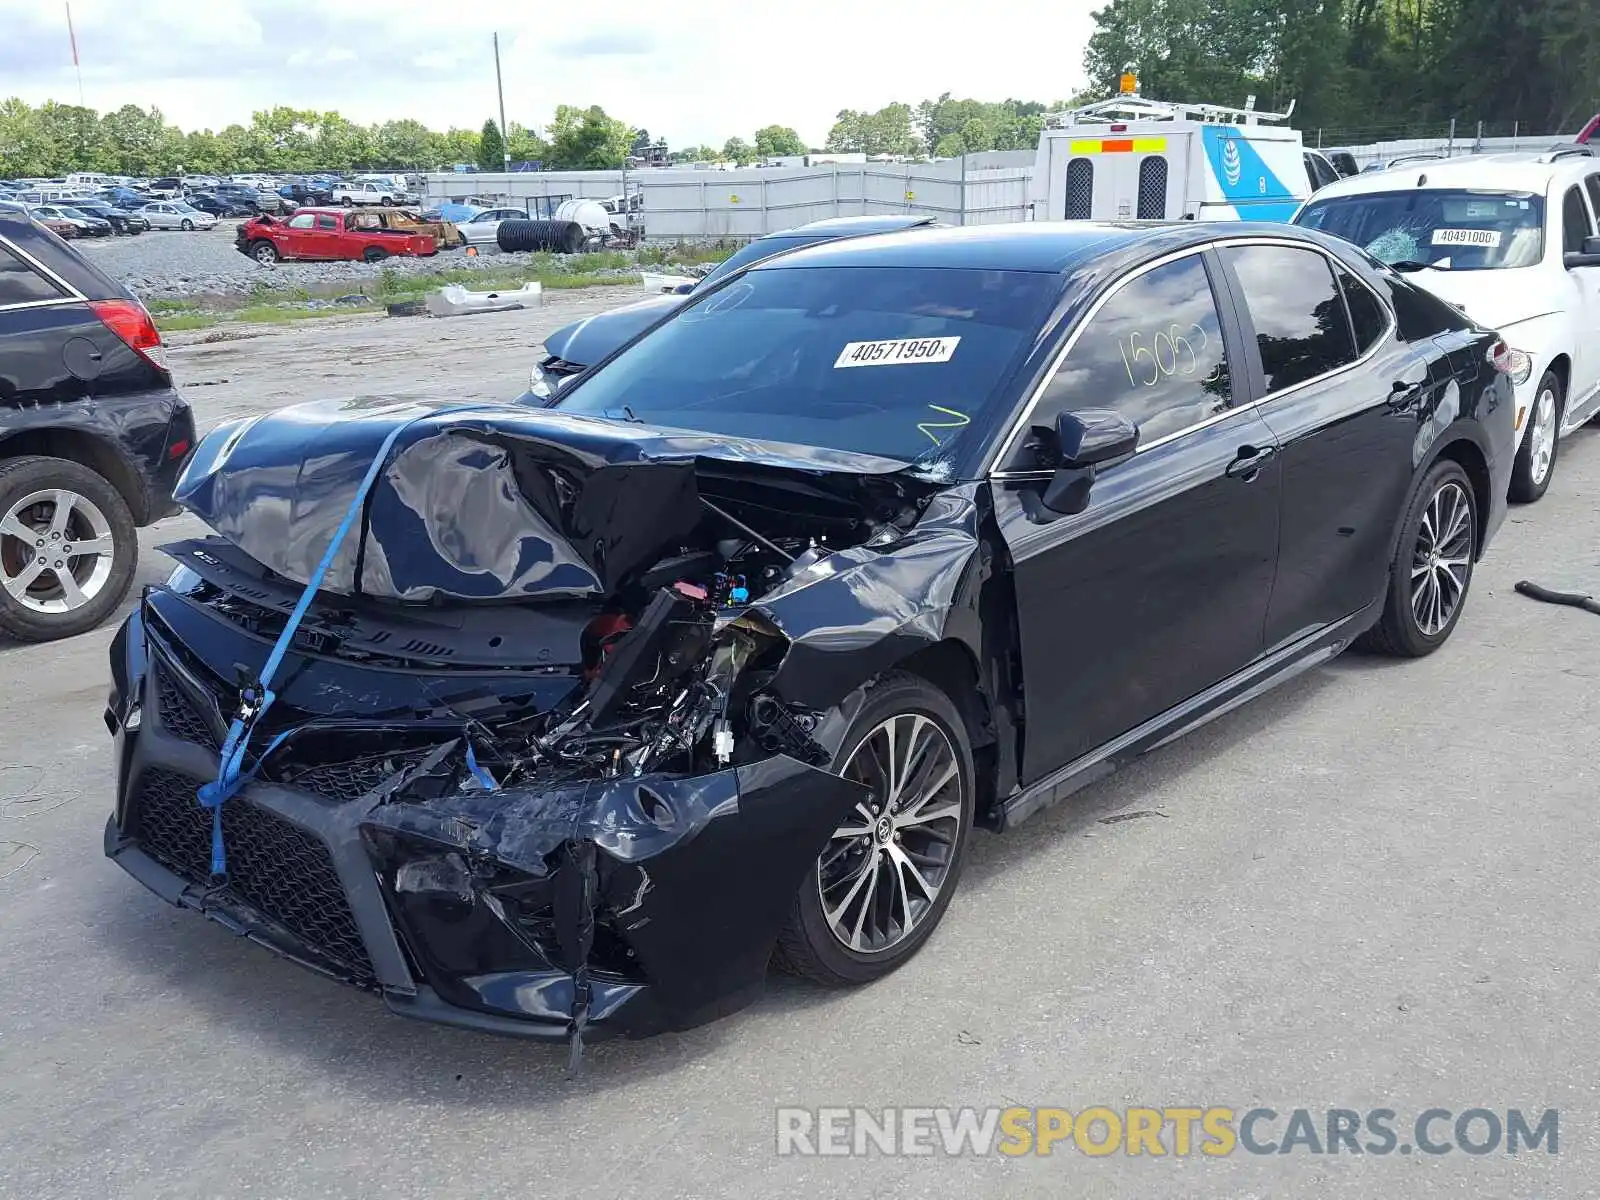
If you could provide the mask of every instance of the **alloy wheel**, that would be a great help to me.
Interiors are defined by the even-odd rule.
[[[89,603],[105,589],[113,573],[114,543],[110,523],[100,508],[87,498],[68,489],[35,490],[18,501],[0,519],[0,584],[19,604],[41,614],[71,613]]]
[[[817,877],[824,918],[838,943],[858,954],[876,955],[892,949],[909,937],[933,908],[948,875],[963,828],[962,777],[952,739],[938,722],[920,713],[901,713],[879,723],[858,743],[840,774],[871,789],[871,793],[835,832],[818,860]]]
[[[1531,428],[1528,432],[1531,444],[1531,476],[1536,486],[1542,484],[1548,475],[1553,461],[1557,432],[1557,419],[1554,389],[1545,388],[1540,391],[1534,405]]]
[[[1474,534],[1471,504],[1461,484],[1452,480],[1444,482],[1429,500],[1419,527],[1413,554],[1411,578],[1411,612],[1421,633],[1434,638],[1448,627],[1464,595],[1470,573]]]

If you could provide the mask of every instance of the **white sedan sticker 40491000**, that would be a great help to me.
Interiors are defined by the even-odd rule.
[[[1472,229],[1442,228],[1433,230],[1431,241],[1433,246],[1462,246],[1492,248],[1497,248],[1501,245],[1502,235],[1499,230],[1487,229]]]
[[[951,360],[960,340],[959,336],[947,337],[898,339],[875,341],[850,342],[843,347],[834,364],[835,368],[897,365],[919,363],[942,363]]]

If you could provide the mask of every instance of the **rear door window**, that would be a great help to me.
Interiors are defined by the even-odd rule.
[[[1295,386],[1351,363],[1357,356],[1346,308],[1327,258],[1315,250],[1276,245],[1225,246],[1221,253],[1237,275],[1255,332],[1268,394]]]
[[[1563,251],[1568,252],[1581,252],[1586,238],[1594,234],[1593,224],[1580,188],[1576,184],[1567,190],[1562,204],[1563,238]]]
[[[0,245],[0,308],[4,308],[61,299],[65,295],[56,285],[37,272],[27,263]]]
[[[1340,267],[1336,272],[1345,297],[1354,333],[1357,353],[1363,354],[1379,342],[1388,328],[1391,319],[1378,297],[1370,288],[1347,269]]]
[[[337,218],[331,215],[319,215],[316,222],[318,230],[329,231],[337,231],[338,227],[338,222]]]

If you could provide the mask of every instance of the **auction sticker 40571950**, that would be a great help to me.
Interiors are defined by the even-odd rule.
[[[834,364],[835,368],[896,365],[918,363],[940,363],[950,361],[961,337],[936,337],[853,342],[845,344]]]

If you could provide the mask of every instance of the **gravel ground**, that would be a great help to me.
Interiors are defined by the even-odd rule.
[[[457,269],[500,270],[528,264],[534,255],[497,253],[468,256],[459,250],[444,251],[430,258],[394,257],[377,264],[354,262],[260,264],[235,250],[233,239],[237,222],[221,222],[211,231],[150,231],[137,236],[86,240],[74,243],[85,255],[143,299],[179,299],[191,296],[248,296],[260,288],[305,288],[378,280],[385,271],[406,276],[425,275]],[[627,269],[606,269],[600,275],[631,275]],[[552,259],[558,269],[568,258],[557,254]]]
[[[924,953],[868,989],[831,993],[778,977],[756,1007],[687,1034],[591,1047],[581,1079],[565,1079],[561,1050],[414,1024],[155,899],[101,856],[114,770],[100,716],[113,625],[61,644],[0,649],[0,1196],[176,1198],[641,1196],[670,1198],[883,1196],[1584,1197],[1598,1196],[1600,873],[1596,871],[1594,717],[1600,683],[1600,621],[1514,595],[1516,579],[1600,593],[1600,433],[1586,429],[1564,444],[1555,485],[1539,505],[1515,510],[1476,575],[1468,608],[1449,646],[1418,663],[1342,656],[1180,740],[1003,837],[977,836],[955,903]],[[1086,1157],[1063,1145],[1051,1156],[778,1158],[776,1105],[1015,1105],[1269,1106],[1282,1114],[1265,1136],[1282,1139],[1289,1110],[1396,1108],[1401,1129],[1424,1108],[1560,1109],[1560,1153],[1188,1157]],[[378,391],[503,396],[520,385],[528,347],[561,322],[604,305],[584,294],[523,312],[449,320],[344,319],[172,337],[174,368],[205,423],[315,395]],[[146,533],[146,549],[197,529],[182,517]],[[168,568],[150,551],[139,579],[158,579]]]

